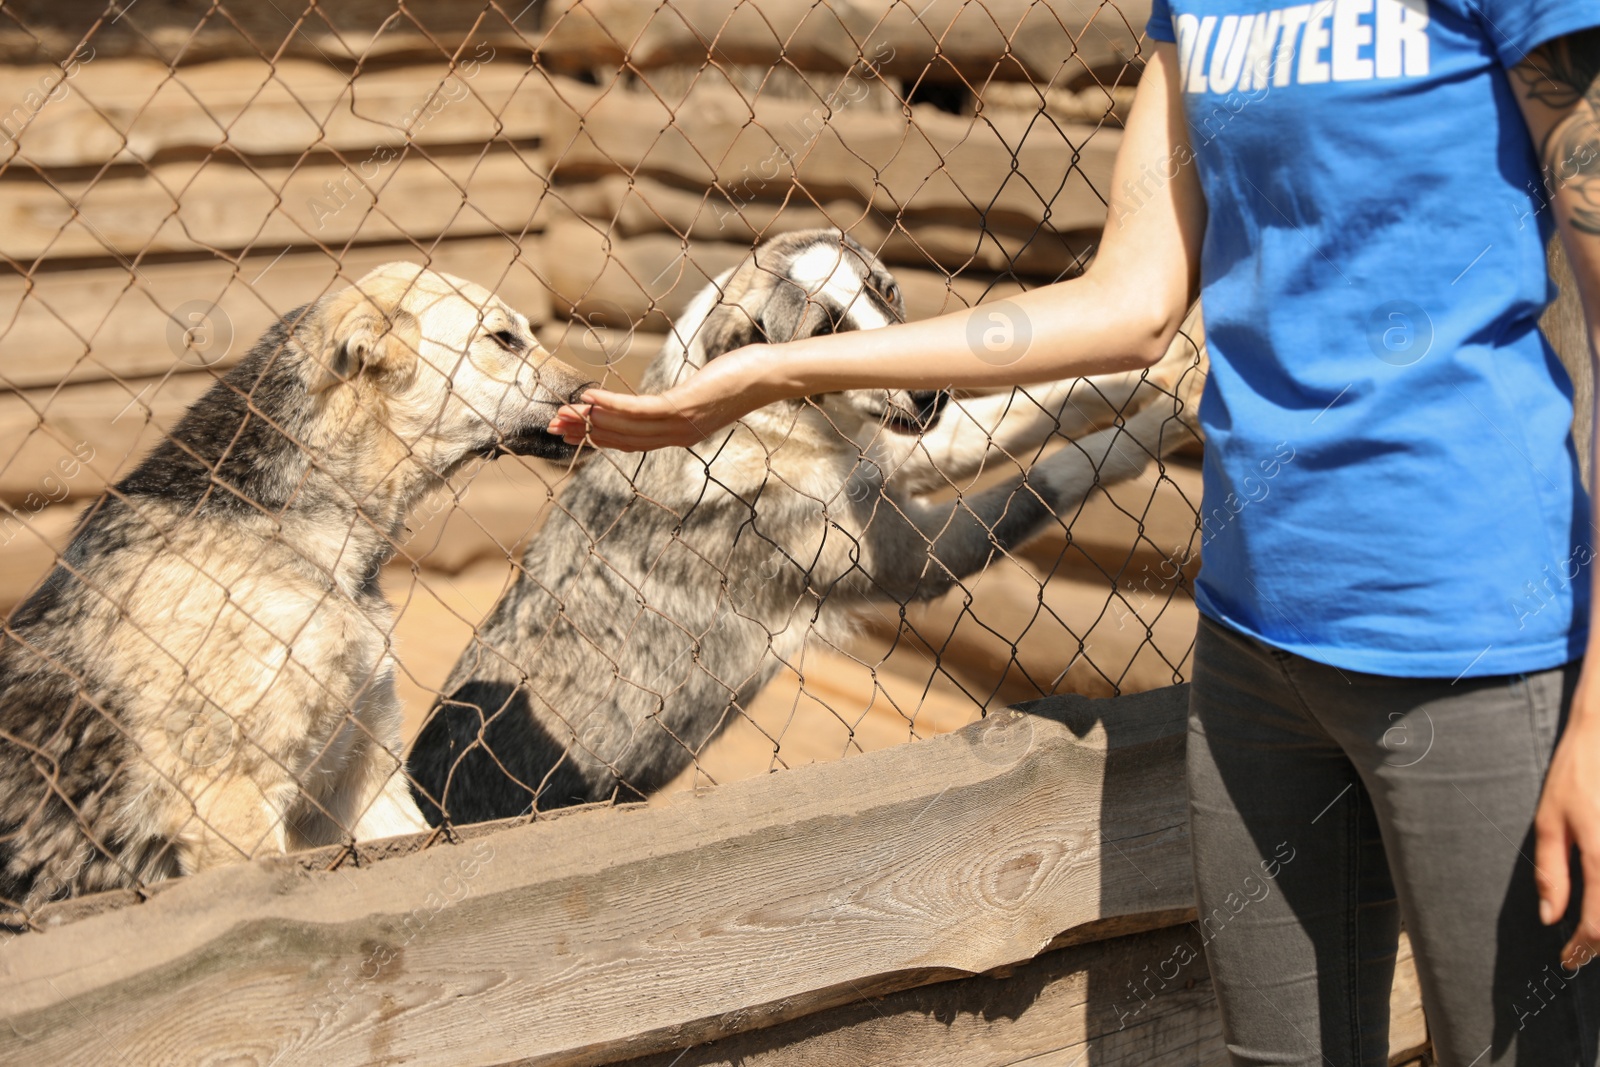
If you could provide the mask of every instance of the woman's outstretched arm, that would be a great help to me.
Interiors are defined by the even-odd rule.
[[[757,344],[726,354],[665,394],[636,396],[595,389],[585,394],[585,403],[564,406],[549,427],[568,440],[631,451],[694,444],[753,410],[784,399],[857,388],[965,388],[1033,383],[1150,366],[1166,351],[1196,293],[1206,208],[1194,172],[1182,110],[1175,47],[1158,42],[1143,74],[1114,168],[1107,225],[1095,260],[1084,275],[1009,298],[1007,312],[1026,319],[1028,340],[997,359],[992,349],[979,350],[967,339],[1007,325],[993,320],[996,305],[984,304],[924,320],[877,329],[819,336],[782,344]]]

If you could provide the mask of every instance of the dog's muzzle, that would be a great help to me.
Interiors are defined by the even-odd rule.
[[[571,458],[576,452],[578,446],[568,444],[563,438],[538,428],[529,428],[513,434],[503,435],[485,449],[481,454],[486,458],[494,458],[500,455],[529,456],[553,460],[563,460]]]
[[[909,409],[891,399],[886,406],[884,416],[884,426],[895,432],[907,434],[925,433],[937,423],[949,399],[948,392],[940,390],[908,391],[902,395],[913,405]]]
[[[601,383],[589,380],[570,390],[564,402],[549,402],[536,408],[536,413],[529,426],[515,432],[501,435],[481,452],[485,459],[507,454],[557,460],[569,459],[577,452],[577,446],[570,445],[562,438],[547,431],[543,428],[559,409],[560,403],[578,403],[585,392]]]

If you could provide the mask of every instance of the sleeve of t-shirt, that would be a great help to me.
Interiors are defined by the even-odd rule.
[[[1147,21],[1145,31],[1147,36],[1155,41],[1176,42],[1168,0],[1152,0],[1151,13]]]
[[[1546,42],[1574,32],[1600,26],[1600,0],[1476,0],[1479,13],[1504,66],[1511,68],[1524,61],[1530,52]],[[1165,12],[1165,0],[1156,0],[1158,6]]]

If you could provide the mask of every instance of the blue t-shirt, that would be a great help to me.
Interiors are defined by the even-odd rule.
[[[1192,151],[1209,212],[1202,253],[1203,302],[1213,370],[1198,413],[1206,435],[1199,609],[1272,645],[1342,668],[1397,676],[1473,676],[1545,669],[1581,655],[1587,631],[1589,567],[1595,536],[1570,437],[1571,383],[1536,324],[1552,292],[1542,250],[1553,224],[1531,140],[1506,75],[1537,44],[1600,23],[1600,0],[1334,0],[1289,6],[1234,0],[1154,0],[1148,36],[1177,44]],[[1134,210],[1165,177],[1148,170],[1122,210]],[[1182,150],[1166,170],[1191,163]]]

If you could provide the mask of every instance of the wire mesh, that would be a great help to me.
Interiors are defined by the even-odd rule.
[[[1192,406],[1204,364],[1197,322],[1154,371],[975,395],[845,394],[769,409],[690,451],[562,455],[529,427],[586,383],[657,390],[738,343],[857,328],[984,303],[996,309],[970,338],[975,357],[1003,364],[1027,341],[1028,322],[1006,298],[1083,271],[1105,222],[1112,161],[1140,67],[1146,3],[1045,0],[700,0],[366,5],[70,2],[0,4],[0,168],[9,219],[0,237],[0,607],[10,612],[0,648],[0,905],[20,927],[58,897],[154,882],[249,856],[705,786],[949,731],[996,707],[1061,690],[1106,695],[1181,681],[1194,635],[1190,580],[1202,543]],[[820,255],[845,296],[809,281]]]

